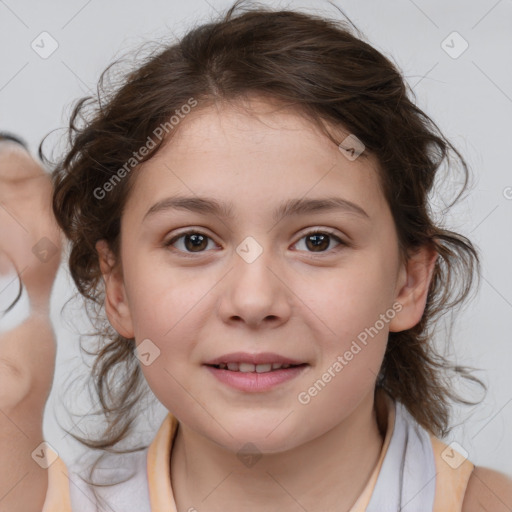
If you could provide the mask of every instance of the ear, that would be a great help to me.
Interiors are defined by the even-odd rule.
[[[98,253],[100,268],[105,285],[105,310],[109,321],[113,328],[122,336],[128,339],[134,338],[133,326],[129,306],[127,301],[122,273],[116,262],[115,258],[108,246],[106,240],[102,239],[97,242],[95,246]]]
[[[392,332],[398,332],[409,329],[417,325],[423,316],[430,284],[438,254],[434,247],[425,245],[409,255],[407,263],[401,265],[397,282],[397,287],[398,293],[394,301],[401,304],[401,308],[391,321],[389,330]]]

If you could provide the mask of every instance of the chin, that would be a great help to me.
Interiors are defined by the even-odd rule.
[[[241,456],[246,453],[263,454],[280,453],[293,448],[298,444],[297,435],[297,430],[291,423],[287,429],[281,425],[273,431],[271,430],[276,427],[269,428],[269,424],[275,424],[277,426],[280,422],[272,422],[258,421],[260,422],[238,420],[237,423],[230,426],[226,423],[222,424],[229,433],[229,434],[221,427],[216,430],[214,439],[211,436],[212,432],[203,433],[214,442],[220,445],[229,451]]]

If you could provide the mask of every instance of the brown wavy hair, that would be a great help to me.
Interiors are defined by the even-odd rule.
[[[440,317],[462,304],[469,294],[480,265],[477,250],[467,238],[435,222],[429,198],[444,162],[449,180],[457,162],[465,180],[451,207],[468,186],[469,171],[465,160],[425,112],[416,106],[416,96],[392,61],[369,44],[344,13],[345,21],[299,11],[281,10],[237,0],[223,17],[190,29],[180,40],[154,47],[127,73],[115,74],[119,60],[104,71],[99,81],[97,97],[83,97],[75,105],[70,118],[67,153],[54,165],[53,213],[70,242],[69,265],[71,275],[97,328],[93,334],[100,340],[97,350],[89,353],[95,357],[91,376],[107,426],[99,439],[94,440],[70,434],[88,447],[110,451],[129,434],[139,412],[135,406],[145,392],[143,375],[134,353],[135,341],[121,336],[110,326],[103,310],[104,290],[95,243],[105,238],[119,263],[120,218],[137,171],[136,167],[99,201],[94,193],[116,174],[140,147],[192,97],[198,101],[197,109],[224,102],[238,104],[250,95],[268,98],[293,108],[321,128],[334,144],[340,143],[327,128],[337,126],[355,135],[378,160],[381,185],[395,222],[403,262],[414,249],[424,245],[433,246],[438,254],[423,316],[416,326],[402,332],[391,332],[377,384],[405,405],[417,422],[440,437],[449,432],[450,401],[474,405],[454,392],[449,378],[458,376],[486,386],[465,367],[454,365],[433,347],[433,329]],[[140,161],[151,159],[165,141],[179,130],[179,124]]]

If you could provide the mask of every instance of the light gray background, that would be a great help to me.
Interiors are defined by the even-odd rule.
[[[509,157],[512,111],[512,4],[511,0],[452,1],[400,0],[391,2],[338,0],[338,4],[377,48],[398,65],[416,94],[418,103],[438,124],[443,131],[463,153],[475,177],[474,186],[465,199],[446,219],[450,227],[469,237],[480,248],[482,259],[482,281],[475,298],[458,316],[452,334],[449,354],[453,361],[483,369],[477,374],[490,386],[485,401],[476,408],[456,408],[456,426],[445,442],[457,441],[469,454],[470,461],[512,474],[512,389],[510,321],[512,317],[512,275],[510,271],[510,255],[512,247],[512,176]],[[0,0],[0,128],[25,136],[34,153],[43,135],[66,125],[72,102],[94,90],[101,71],[115,58],[144,41],[181,35],[194,21],[207,19],[232,4],[225,1],[189,0],[185,2],[157,0],[138,1],[116,0],[26,1]],[[45,437],[65,461],[71,461],[83,448],[62,431],[55,419],[81,436],[89,418],[68,420],[60,399],[73,400],[62,394],[69,389],[69,379],[86,370],[78,350],[78,332],[90,329],[79,300],[61,314],[61,307],[75,291],[64,263],[60,268],[52,297],[52,317],[58,337],[57,367],[53,389],[46,410],[44,429]],[[142,420],[140,428],[148,442],[167,411],[158,403]],[[44,30],[58,42],[58,50],[44,60],[30,46]],[[449,57],[441,43],[455,30],[470,46],[457,58]],[[336,10],[323,1],[290,2],[289,6],[339,16]],[[27,314],[27,298],[24,294],[22,302],[1,322],[2,330],[8,329]],[[83,393],[72,406],[86,414],[91,406]],[[13,289],[6,289],[0,298],[2,307],[10,301]],[[56,146],[57,139],[51,136],[46,150]],[[460,39],[447,43],[460,50]],[[283,7],[285,2],[262,2]]]

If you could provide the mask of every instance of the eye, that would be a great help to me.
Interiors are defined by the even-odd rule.
[[[165,247],[175,246],[175,244],[180,245],[177,250],[186,254],[204,252],[208,247],[208,241],[215,242],[207,235],[199,231],[194,230],[190,230],[174,237],[164,243]],[[305,234],[295,245],[305,239],[305,246],[308,252],[319,253],[326,253],[333,239],[340,245],[348,245],[332,231],[325,229],[322,230],[318,229]]]
[[[174,237],[168,241],[164,243],[165,247],[173,246],[177,241],[182,242],[178,250],[185,253],[193,253],[204,252],[202,251],[208,247],[208,241],[213,241],[210,237],[203,233],[195,230],[189,230],[189,231],[182,233],[179,235]]]
[[[296,244],[305,239],[305,245],[307,249],[312,249],[308,252],[320,253],[325,252],[329,252],[325,249],[327,249],[330,245],[331,240],[334,239],[340,245],[347,245],[344,241],[339,238],[336,234],[328,230],[315,230],[307,233],[299,240]]]

